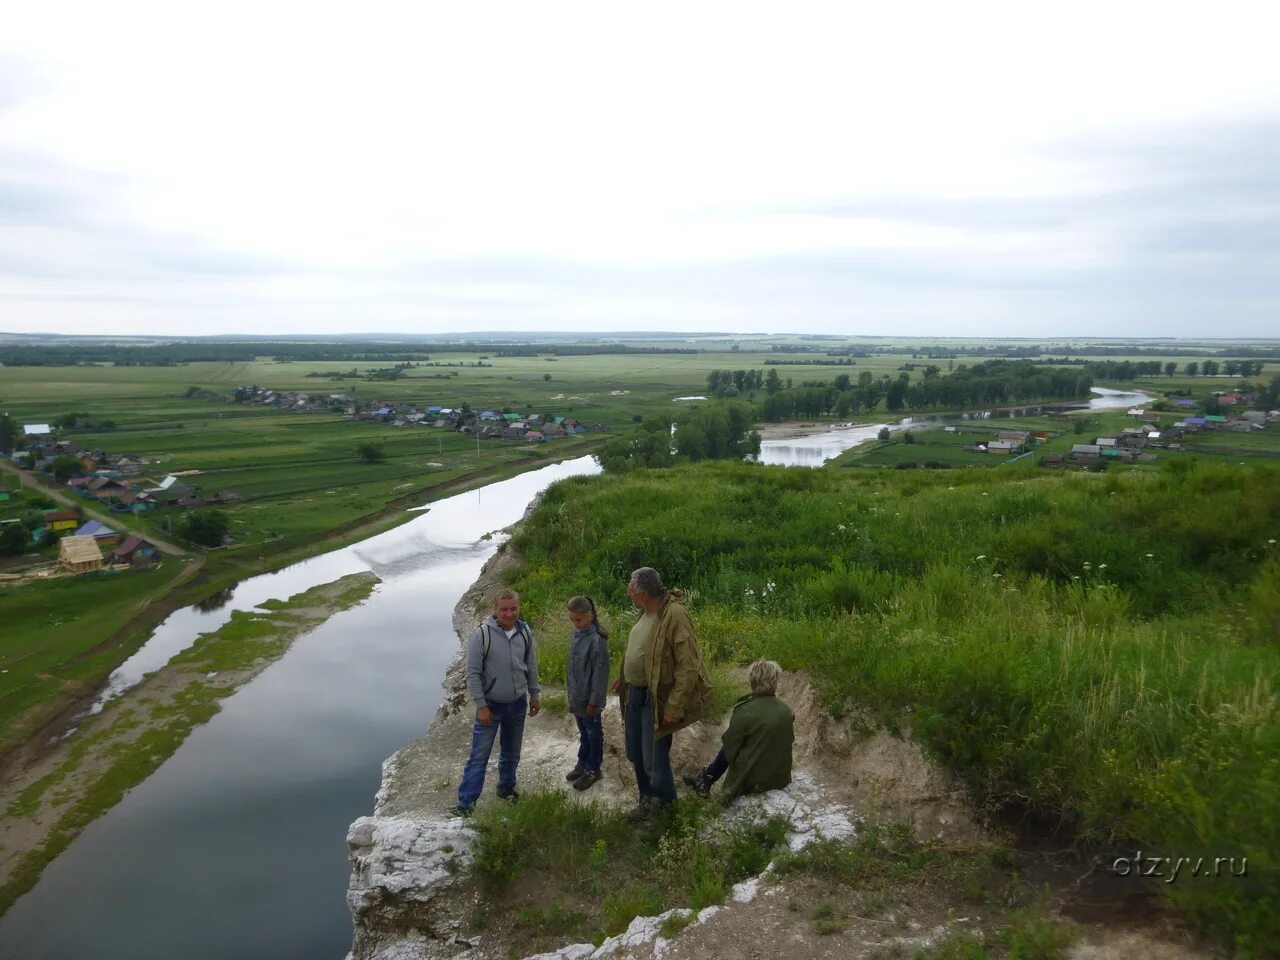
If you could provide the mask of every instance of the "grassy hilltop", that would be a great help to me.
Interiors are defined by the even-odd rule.
[[[516,584],[541,624],[546,674],[563,671],[562,602],[574,593],[591,593],[627,626],[625,583],[630,569],[649,563],[695,595],[692,607],[705,654],[715,663],[740,663],[764,656],[812,674],[832,712],[866,709],[892,728],[908,728],[926,749],[968,781],[977,799],[994,809],[1015,803],[1076,826],[1102,852],[1248,858],[1247,878],[1182,878],[1163,890],[1194,921],[1255,956],[1280,938],[1276,853],[1280,846],[1280,721],[1274,679],[1280,675],[1280,472],[1271,464],[1240,466],[1203,463],[1104,475],[975,470],[914,471],[793,470],[724,463],[564,481],[550,491],[516,540],[529,562]]]

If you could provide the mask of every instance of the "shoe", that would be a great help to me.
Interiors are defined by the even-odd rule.
[[[640,800],[636,806],[626,815],[629,822],[636,823],[644,823],[650,821],[654,814],[654,804],[650,798],[646,797]]]
[[[497,792],[498,799],[514,803],[519,800],[519,792],[514,788],[506,788],[508,789],[499,788]]]
[[[705,770],[699,770],[695,773],[687,773],[682,776],[682,781],[700,796],[705,798],[709,796],[711,790],[712,784],[705,774]]]
[[[462,818],[469,818],[473,816],[475,811],[474,806],[466,806],[456,805],[448,811],[451,816]]]
[[[602,773],[597,770],[585,772],[573,782],[574,789],[578,791],[585,791],[602,779]]]
[[[566,776],[565,779],[570,782],[576,781],[586,773],[586,769],[579,764],[574,767]]]

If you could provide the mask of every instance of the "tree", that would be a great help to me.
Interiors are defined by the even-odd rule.
[[[1213,377],[1218,375],[1219,371],[1219,363],[1214,360],[1205,360],[1202,365],[1203,375],[1207,377]]]
[[[1167,377],[1173,377],[1176,373],[1178,366],[1177,362],[1171,361],[1164,364],[1164,372]]]
[[[889,427],[885,426],[880,429],[877,434],[877,439],[881,441],[888,441],[892,435]]]
[[[385,459],[385,452],[380,444],[368,441],[358,445],[357,450],[358,456],[363,463],[372,464],[380,462]]]
[[[54,459],[52,467],[54,478],[60,482],[65,482],[77,474],[82,472],[82,464],[75,456],[61,455]]]
[[[189,541],[203,546],[214,547],[221,545],[230,527],[230,521],[224,511],[210,509],[197,511],[187,515],[179,527],[180,534]]]
[[[8,453],[13,450],[19,435],[19,427],[8,414],[0,415],[0,452]]]
[[[5,524],[0,530],[0,555],[12,556],[26,552],[30,544],[30,533],[23,524]]]
[[[1194,377],[1198,375],[1199,371],[1199,364],[1196,362],[1188,362],[1185,367],[1185,374],[1189,377]]]
[[[777,393],[782,387],[781,380],[776,369],[770,369],[765,379],[764,384],[766,392],[771,396]]]
[[[549,373],[544,373],[543,378],[544,382],[550,382],[553,376]]]

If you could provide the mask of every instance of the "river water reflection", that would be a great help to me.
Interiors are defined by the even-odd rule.
[[[758,460],[763,463],[787,466],[817,467],[847,450],[864,442],[875,439],[881,429],[887,426],[892,431],[933,424],[946,420],[975,419],[990,416],[987,412],[924,418],[910,418],[874,424],[832,428],[822,432],[799,437],[763,441]],[[1122,409],[1149,402],[1154,398],[1143,393],[1122,391],[1105,388],[1092,388],[1096,395],[1085,405],[1080,406],[1081,412]],[[1041,407],[1030,408],[1039,411]]]
[[[558,478],[599,472],[595,459],[586,456],[436,502],[420,518],[363,542],[239,584],[223,608],[180,611],[169,618],[116,679],[117,687],[162,664],[204,632],[272,597],[283,598],[356,571],[371,570],[384,580],[363,605],[335,615],[234,695],[210,722],[196,730],[162,767],[86,830],[44,872],[39,883],[0,919],[0,958],[11,960],[108,960],[264,958],[341,958],[349,948],[352,930],[344,897],[349,870],[344,839],[349,822],[370,811],[384,758],[424,732],[441,700],[443,672],[458,649],[451,621],[453,607],[500,541],[481,538],[520,519],[532,497]]]

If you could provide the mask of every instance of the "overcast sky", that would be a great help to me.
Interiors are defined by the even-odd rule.
[[[978,3],[525,3],[345,4],[342,15],[313,4],[9,4],[0,33],[0,331],[80,333],[261,333],[510,330],[720,330],[940,336],[1276,336],[1280,323],[1280,16],[1272,3]]]

